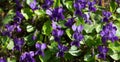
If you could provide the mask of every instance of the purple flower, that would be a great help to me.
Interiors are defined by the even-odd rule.
[[[65,24],[65,26],[70,27],[72,26],[74,22],[74,18],[72,18],[68,19],[68,20]]]
[[[44,51],[47,47],[48,46],[44,43],[40,44],[41,43],[36,43],[35,48],[36,46],[37,51],[35,53],[36,55],[40,55],[44,56]]]
[[[53,37],[54,35],[54,40],[59,42],[60,41],[60,37],[65,33],[63,32],[65,31],[61,30],[61,26],[57,25],[57,23],[53,21],[52,24],[53,29],[52,32]]]
[[[73,4],[75,9],[75,15],[83,16],[82,15],[82,8],[83,10],[86,6],[87,2],[87,0],[75,0],[75,3]]]
[[[17,7],[17,11],[21,10],[22,6],[19,0],[14,0],[15,4],[16,2]]]
[[[42,6],[42,8],[47,9],[51,6],[52,6],[54,1],[52,0],[45,0],[45,2]]]
[[[76,31],[73,35],[73,37],[76,41],[80,41],[84,38],[83,35],[77,32]]]
[[[90,19],[90,13],[86,13],[88,14],[83,14],[83,16],[82,16],[85,22],[86,23],[91,24],[92,23]]]
[[[113,42],[119,39],[118,38],[116,35],[116,31],[117,29],[114,25],[113,27],[113,23],[111,22],[109,23],[104,26],[103,25],[103,29],[100,33],[100,36],[101,34],[103,44],[105,44],[107,40],[111,40]]]
[[[80,10],[75,10],[75,15],[83,16],[82,15],[82,11]]]
[[[7,62],[5,58],[1,57],[0,58],[0,62]]]
[[[61,26],[57,25],[57,22],[52,21],[52,28],[55,29],[61,29]]]
[[[72,41],[70,45],[73,46],[74,45],[78,47],[80,47],[80,42],[75,40],[76,41]]]
[[[24,39],[22,38],[15,38],[13,39],[14,43],[14,50],[18,50],[21,51],[21,49],[24,44]]]
[[[34,0],[29,4],[31,5],[29,5],[32,10],[36,10],[38,8],[36,6],[37,4],[36,0]]]
[[[63,30],[58,29],[54,29],[52,32],[53,37],[54,35],[54,40],[59,42],[60,40],[60,38],[63,34],[64,33]]]
[[[8,32],[11,32],[15,30],[15,25],[6,24],[6,28]]]
[[[60,44],[58,44],[59,53],[58,51],[56,55],[58,57],[64,57],[64,52],[67,51],[67,47]]]
[[[108,22],[109,19],[112,14],[111,12],[106,11],[102,11],[102,15],[104,16],[102,21],[104,22]]]
[[[80,5],[83,10],[86,6],[87,2],[87,1],[88,0],[75,0],[75,3],[77,3],[79,7]],[[74,7],[75,7],[75,6],[74,5]],[[79,8],[78,7],[78,9],[79,9]]]
[[[38,30],[36,30],[33,35],[32,38],[32,40],[36,40],[37,36]]]
[[[106,59],[107,51],[108,53],[108,48],[104,46],[98,46],[98,50],[100,53],[98,56],[98,58],[101,58]]]
[[[33,58],[35,54],[34,55],[34,51],[29,51],[31,52],[24,52],[20,57],[20,62],[36,62],[34,58]]]
[[[95,3],[94,1],[92,2],[88,2],[88,7],[89,5],[88,9],[89,7],[89,11],[91,11],[95,12],[96,10],[95,5],[94,7]]]
[[[74,45],[78,47],[80,46],[80,41],[83,40],[84,37],[81,33],[83,29],[83,26],[82,25],[76,26],[75,23],[72,27],[72,28],[74,32],[72,38],[73,36],[74,40],[75,41],[71,42],[71,46]]]
[[[78,33],[82,32],[83,28],[83,26],[82,25],[76,26],[74,23],[72,26],[72,30],[76,32],[80,32]]]
[[[21,11],[16,11],[16,17],[15,15],[14,22],[15,20],[18,24],[22,22],[20,21],[25,17],[19,12]]]
[[[19,27],[21,26],[19,25],[15,28],[17,28],[17,32],[21,32],[23,30]]]
[[[55,10],[48,9],[46,10],[46,14],[48,14],[50,16],[51,20],[57,21],[60,20],[64,20],[64,16],[63,13],[64,11],[62,7],[58,7],[58,8],[53,9]]]

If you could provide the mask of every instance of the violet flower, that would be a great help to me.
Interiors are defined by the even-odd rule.
[[[85,23],[92,24],[91,20],[90,19],[90,13],[86,13],[88,14],[83,14],[83,16],[82,16],[85,22]]]
[[[36,62],[34,58],[33,57],[35,56],[34,51],[29,51],[31,52],[24,52],[20,57],[20,62]]]
[[[111,22],[109,23],[104,26],[103,25],[103,29],[100,33],[100,36],[101,34],[103,44],[105,44],[107,40],[111,40],[113,42],[119,39],[118,38],[116,35],[116,31],[117,29],[114,25],[113,27],[113,23]]]
[[[17,50],[21,51],[21,49],[24,44],[24,39],[22,38],[15,38],[13,39],[14,43],[14,49],[12,50]]]
[[[81,33],[83,29],[83,26],[82,25],[76,26],[75,23],[72,27],[72,29],[74,32],[72,38],[73,36],[74,40],[75,41],[71,42],[71,46],[74,45],[78,47],[80,46],[80,41],[83,40],[84,37]]]
[[[67,51],[67,47],[60,44],[58,44],[59,53],[58,51],[56,55],[58,57],[64,57],[64,52]]]
[[[102,11],[103,19],[102,21],[104,22],[108,22],[110,17],[112,14],[111,12],[106,11]]]
[[[21,11],[16,11],[16,15],[14,19],[14,21],[18,23],[19,25],[21,22],[21,20],[25,17],[19,12]]]
[[[1,57],[0,58],[0,62],[7,62],[7,60],[5,58]]]
[[[89,7],[89,11],[91,11],[95,12],[96,10],[95,6],[95,2],[94,1],[92,2],[88,2],[88,7],[89,5],[88,9]]]
[[[60,42],[60,38],[64,33],[64,32],[59,25],[57,25],[53,20],[52,25],[53,29],[52,34],[54,36],[54,40]]]
[[[56,21],[60,20],[64,20],[65,17],[64,17],[63,13],[64,11],[62,7],[60,7],[53,9],[54,10],[48,9],[46,10],[46,14],[48,14],[49,15],[51,20]]]
[[[74,18],[69,18],[67,22],[66,21],[65,26],[70,27],[72,26],[74,22]]]
[[[48,46],[44,43],[40,44],[41,43],[36,43],[35,46],[37,50],[35,53],[36,55],[40,55],[44,56],[44,54],[45,56],[44,51],[47,47]]]
[[[42,6],[42,8],[47,9],[51,7],[49,6],[52,6],[54,1],[52,0],[45,0],[45,2]]]
[[[104,46],[98,46],[98,50],[100,53],[98,56],[98,58],[100,58],[105,60],[106,59],[107,51],[108,53],[108,48]]]
[[[37,6],[37,2],[38,1],[34,0],[29,4],[31,5],[29,5],[32,10],[36,10],[37,8],[36,4]]]

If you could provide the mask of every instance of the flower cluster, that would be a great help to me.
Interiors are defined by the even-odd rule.
[[[105,46],[98,46],[98,49],[100,53],[98,56],[98,58],[101,58],[106,59],[107,51],[108,53],[108,48]]]
[[[82,25],[76,26],[75,23],[72,27],[72,29],[74,32],[72,38],[73,36],[74,40],[75,41],[71,42],[71,45],[74,45],[78,47],[80,46],[80,41],[83,40],[84,37],[81,33],[83,29],[83,26]]]
[[[11,19],[13,20],[9,22],[2,25],[2,30],[0,25],[0,35],[1,33],[0,37],[0,62],[7,62],[8,58],[17,58],[16,62],[17,61],[22,62],[35,62],[39,61],[38,58],[43,62],[47,62],[52,59],[51,58],[51,57],[56,60],[62,59],[60,62],[66,62],[70,61],[72,62],[77,61],[77,62],[84,60],[88,62],[92,60],[88,58],[86,59],[86,51],[88,51],[87,54],[91,57],[97,54],[98,52],[98,58],[106,60],[105,59],[107,58],[109,47],[109,43],[107,43],[108,40],[112,41],[112,43],[120,39],[117,35],[116,37],[116,31],[120,28],[115,25],[114,27],[114,23],[120,22],[119,19],[118,15],[119,14],[112,10],[115,10],[116,10],[119,5],[119,1],[115,0],[113,5],[111,1],[110,5],[110,11],[103,9],[105,10],[100,10],[102,9],[103,1],[101,0],[39,0],[41,1],[35,0],[13,0],[15,4],[11,3],[14,6],[11,6],[14,13],[14,15]],[[11,52],[6,56],[2,56],[1,53],[5,53],[6,55],[6,52]],[[75,60],[71,61],[72,60],[74,56],[80,57],[79,59],[76,57]],[[111,5],[116,6],[118,6],[113,9]],[[0,16],[2,12],[1,8],[0,7]],[[20,53],[17,55],[12,55],[12,54]],[[70,58],[64,58],[64,54],[65,56]],[[92,55],[91,52],[96,54]],[[32,26],[29,29],[28,26]],[[82,59],[81,56],[85,56]],[[14,8],[16,9],[14,11],[13,7]],[[0,23],[4,22],[4,20],[1,22]],[[97,49],[99,50],[97,52],[96,48]],[[47,55],[51,55],[52,56],[47,56]],[[11,0],[8,2],[12,2]],[[5,12],[3,9],[3,13]],[[95,47],[99,46],[98,47],[98,48]],[[11,12],[10,15],[12,14]],[[1,15],[0,18],[1,20]],[[84,41],[83,43],[81,42]],[[92,41],[93,43],[90,42]],[[116,49],[117,51],[117,46]],[[47,51],[45,50],[48,49]],[[58,62],[59,62],[59,61],[55,61]]]
[[[35,55],[33,51],[29,51],[31,52],[24,52],[20,57],[20,62],[36,62],[34,58],[33,58]]]
[[[107,40],[111,40],[113,42],[119,39],[118,38],[116,35],[116,31],[117,29],[114,25],[113,27],[113,23],[111,22],[109,23],[104,26],[103,25],[103,29],[100,33],[101,37],[102,35],[102,40],[103,44],[105,44]]]

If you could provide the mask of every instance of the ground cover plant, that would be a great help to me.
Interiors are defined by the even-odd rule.
[[[112,61],[119,62],[120,60],[120,0],[0,0],[0,62],[105,62],[103,61],[110,62],[114,62]]]

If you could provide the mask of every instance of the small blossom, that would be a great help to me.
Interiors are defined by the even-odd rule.
[[[33,58],[35,54],[34,55],[34,51],[29,51],[31,52],[24,52],[20,57],[20,62],[36,62],[34,58]]]
[[[113,42],[119,39],[118,38],[116,35],[116,31],[117,29],[114,25],[113,27],[113,23],[111,22],[109,23],[104,26],[103,25],[103,29],[100,33],[101,37],[102,35],[102,40],[103,44],[105,44],[107,40],[111,40]]]
[[[1,57],[0,58],[0,62],[7,62],[7,60],[5,58]]]
[[[104,16],[102,21],[104,22],[108,22],[110,17],[112,14],[111,12],[106,11],[102,11],[102,15]]]
[[[44,51],[47,47],[48,46],[44,43],[40,44],[41,43],[36,43],[35,46],[37,50],[35,53],[36,55],[40,55],[44,56]]]
[[[86,13],[88,14],[83,14],[83,16],[82,16],[85,22],[85,23],[92,24],[91,20],[90,19],[90,13]]]
[[[98,46],[98,50],[100,53],[98,56],[98,58],[106,59],[107,51],[108,53],[108,48],[104,46]]]
[[[36,10],[37,8],[36,4],[37,6],[37,2],[38,1],[34,0],[29,4],[31,5],[29,5],[32,10]]]
[[[51,6],[52,6],[54,1],[52,0],[45,0],[45,2],[42,6],[42,8],[47,9]]]
[[[89,10],[90,11],[91,11],[95,12],[96,10],[95,5],[94,7],[95,3],[94,1],[92,2],[88,2]]]
[[[67,51],[67,47],[60,44],[58,44],[59,53],[58,51],[56,55],[58,57],[64,57],[64,52]]]
[[[24,43],[24,39],[22,38],[15,38],[13,39],[14,43],[14,50],[19,50],[20,51]]]
[[[55,10],[48,9],[46,10],[46,14],[48,14],[50,16],[51,20],[56,21],[60,20],[64,20],[64,16],[63,13],[64,11],[62,7],[58,7],[58,8],[53,9]]]
[[[74,22],[74,18],[72,18],[68,19],[68,20],[65,24],[65,26],[70,27],[72,26]]]

